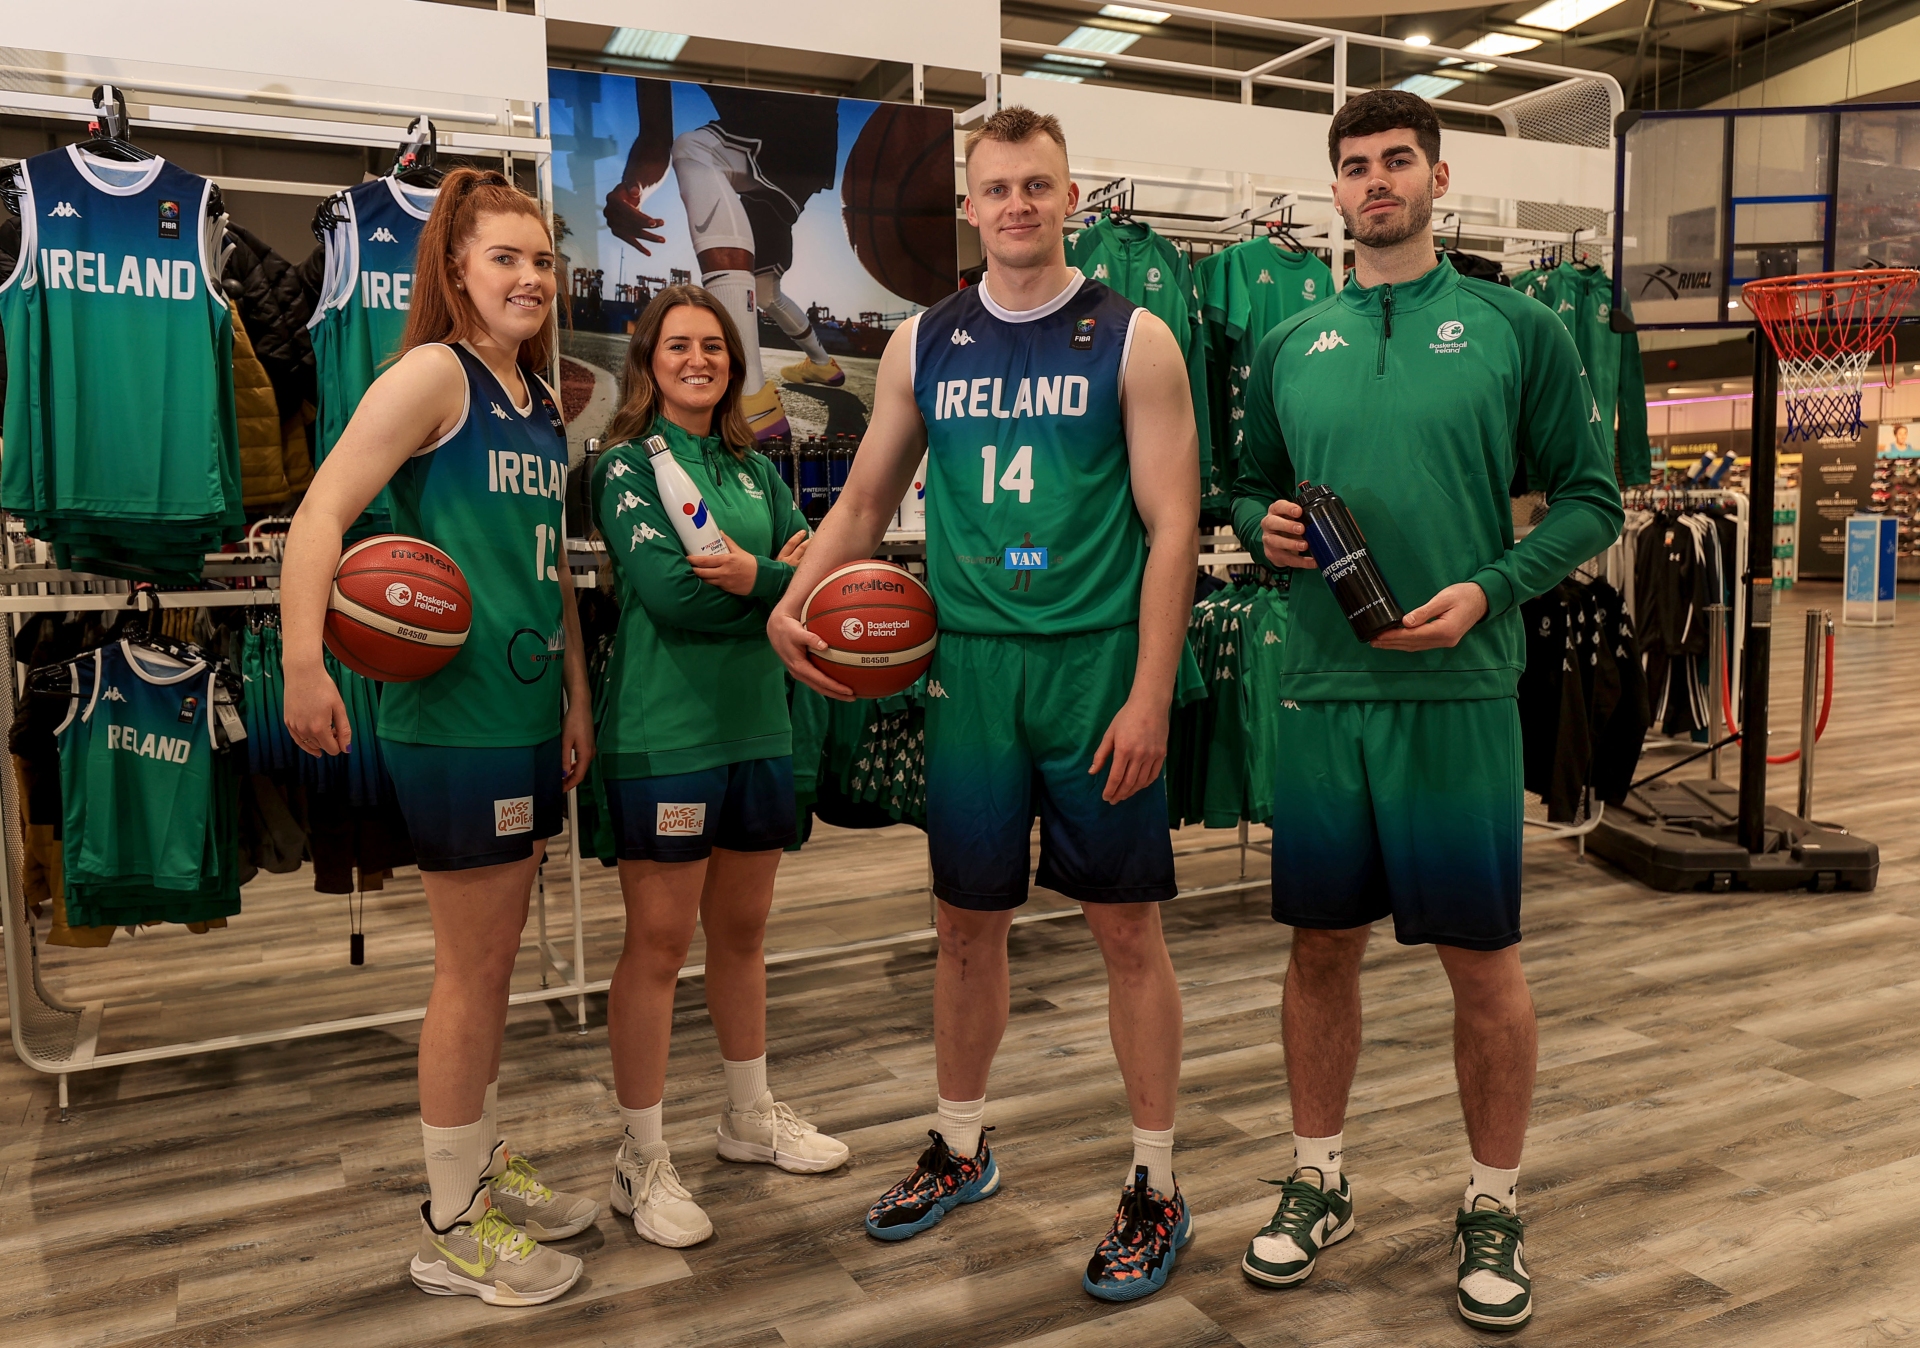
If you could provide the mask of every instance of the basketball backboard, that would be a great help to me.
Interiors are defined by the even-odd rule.
[[[1753,323],[1739,288],[1754,278],[1879,266],[1920,266],[1920,102],[1763,109],[1696,110],[1623,114],[1617,144],[1615,232],[1616,304],[1642,328],[1721,327]]]

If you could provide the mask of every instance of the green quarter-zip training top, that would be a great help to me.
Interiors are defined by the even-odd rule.
[[[1233,502],[1236,532],[1255,557],[1264,557],[1261,521],[1274,499],[1297,498],[1302,481],[1329,487],[1343,498],[1364,533],[1369,550],[1402,608],[1411,612],[1448,585],[1471,580],[1487,594],[1487,615],[1452,648],[1415,652],[1375,649],[1357,640],[1324,581],[1305,574],[1292,586],[1294,623],[1281,663],[1281,696],[1302,701],[1383,701],[1512,697],[1526,656],[1519,604],[1548,590],[1609,545],[1624,522],[1620,494],[1613,475],[1611,445],[1570,334],[1549,309],[1509,288],[1461,276],[1443,259],[1430,272],[1401,285],[1348,286],[1334,297],[1283,322],[1264,339],[1255,355],[1247,399],[1247,442]],[[1507,489],[1521,455],[1550,505],[1545,519],[1516,544]]]

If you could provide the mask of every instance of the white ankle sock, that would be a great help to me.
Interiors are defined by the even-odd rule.
[[[618,1106],[626,1133],[639,1146],[663,1142],[663,1101],[642,1109],[631,1109],[624,1106]]]
[[[1517,1211],[1517,1183],[1519,1168],[1501,1169],[1489,1166],[1473,1158],[1470,1176],[1462,1207],[1469,1212],[1474,1209],[1476,1199],[1483,1195],[1493,1198],[1504,1208],[1510,1211]]]
[[[1171,1198],[1174,1192],[1172,1161],[1174,1129],[1150,1130],[1135,1125],[1132,1130],[1134,1152],[1127,1176],[1127,1183],[1131,1184],[1135,1168],[1144,1164],[1148,1169],[1148,1183],[1154,1191],[1167,1198]]]
[[[491,1149],[484,1144],[485,1125],[481,1119],[461,1126],[443,1128],[427,1125],[423,1119],[421,1124],[430,1194],[430,1217],[436,1227],[445,1229],[469,1206],[489,1158]]]
[[[1295,1169],[1312,1168],[1322,1173],[1322,1191],[1331,1192],[1339,1188],[1343,1147],[1343,1132],[1322,1138],[1304,1137],[1296,1133],[1294,1137]]]
[[[755,1059],[742,1061],[722,1060],[729,1108],[732,1112],[743,1112],[753,1108],[763,1094],[768,1092],[766,1057],[764,1053]]]
[[[809,360],[816,364],[824,365],[831,359],[816,334],[806,310],[777,288],[777,283],[770,298],[762,292],[759,297],[761,310],[771,316],[784,334],[795,340]]]
[[[755,283],[753,272],[741,270],[721,270],[702,274],[702,285],[720,301],[734,321],[742,343],[745,367],[741,385],[743,394],[750,395],[759,391],[765,381],[761,363]]]
[[[971,1157],[977,1152],[983,1128],[985,1097],[976,1100],[957,1102],[939,1096],[937,1106],[939,1123],[938,1129],[953,1154],[959,1157]]]
[[[484,1098],[481,1119],[485,1149],[489,1161],[500,1140],[498,1121],[498,1081],[494,1080],[487,1088]]]

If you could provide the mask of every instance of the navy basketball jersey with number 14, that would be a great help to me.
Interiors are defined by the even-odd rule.
[[[566,572],[563,520],[567,443],[559,408],[545,385],[524,365],[519,369],[531,402],[523,413],[490,369],[469,350],[450,345],[465,374],[467,407],[459,425],[441,441],[406,460],[389,482],[394,528],[443,548],[462,569],[473,597],[473,619],[467,640],[452,661],[427,679],[385,685],[378,713],[381,739],[426,745],[514,747],[541,744],[561,733],[564,633],[560,584]]]
[[[942,630],[988,635],[1059,634],[1104,630],[1137,621],[1145,548],[1145,530],[1134,506],[1119,393],[1138,306],[1075,271],[1062,294],[1030,311],[1003,310],[987,293],[992,280],[944,299],[918,317],[914,344],[913,389],[928,435],[926,507],[928,574]]]

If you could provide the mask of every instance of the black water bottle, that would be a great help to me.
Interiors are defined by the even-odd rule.
[[[1367,547],[1363,533],[1343,500],[1329,488],[1302,483],[1299,503],[1303,510],[1307,544],[1357,638],[1365,644],[1384,632],[1401,626],[1404,615]]]

